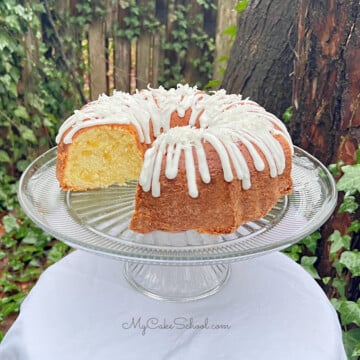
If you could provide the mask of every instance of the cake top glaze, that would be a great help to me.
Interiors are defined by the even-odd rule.
[[[56,141],[68,144],[72,142],[73,137],[79,130],[89,127],[110,124],[131,124],[136,128],[140,142],[152,145],[146,151],[139,181],[144,191],[151,191],[154,198],[161,195],[160,177],[163,156],[166,156],[165,176],[170,180],[177,177],[180,155],[184,154],[189,196],[195,198],[199,195],[196,180],[196,172],[198,171],[203,182],[208,184],[211,180],[204,148],[204,143],[210,143],[219,155],[224,175],[224,180],[231,183],[235,178],[242,181],[242,187],[248,190],[251,186],[249,167],[237,143],[243,144],[249,152],[257,171],[263,171],[266,165],[259,152],[259,148],[264,156],[269,167],[271,177],[275,177],[283,173],[285,166],[285,153],[275,135],[279,135],[287,141],[292,149],[292,142],[284,124],[280,120],[253,101],[247,99],[243,99],[241,95],[227,94],[225,90],[214,91],[208,94],[188,85],[178,85],[177,87],[167,90],[162,87],[155,89],[149,87],[132,95],[115,90],[112,96],[102,95],[98,99],[75,111],[60,127]],[[170,127],[172,113],[176,113],[182,119],[188,109],[192,109],[187,126]],[[151,130],[156,139],[152,143]],[[197,158],[197,169],[195,165],[194,153]]]

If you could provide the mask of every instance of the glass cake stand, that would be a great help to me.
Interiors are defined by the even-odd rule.
[[[234,234],[217,236],[201,234],[191,231],[177,233],[155,232],[144,235],[129,231],[128,224],[133,210],[136,183],[132,182],[125,186],[114,186],[104,189],[81,192],[65,192],[60,189],[56,177],[56,148],[52,148],[30,164],[20,179],[18,194],[19,201],[26,214],[41,228],[56,238],[76,248],[125,261],[125,276],[131,285],[141,292],[154,298],[172,301],[186,301],[200,299],[215,293],[226,283],[230,273],[230,262],[244,260],[284,248],[300,240],[320,227],[328,218],[336,206],[337,194],[334,179],[324,165],[300,148],[295,148],[292,176],[294,184],[294,189],[291,195],[281,198],[267,216],[256,221],[243,224]]]

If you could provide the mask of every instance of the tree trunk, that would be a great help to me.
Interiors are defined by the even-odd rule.
[[[358,0],[339,1],[331,0],[312,1],[308,0],[299,0],[297,21],[298,25],[297,58],[294,74],[293,101],[295,110],[291,125],[291,132],[294,143],[305,149],[317,157],[326,165],[342,160],[347,164],[353,164],[360,139],[360,73],[359,69],[360,59],[360,4]],[[322,228],[323,240],[318,249],[319,260],[318,269],[321,276],[331,276],[333,269],[329,257],[329,249],[330,245],[326,240],[333,230],[337,229],[344,234],[349,226],[351,219],[349,214],[339,214],[335,212],[332,219]],[[356,298],[358,294],[357,285],[349,283],[349,290]],[[357,238],[353,236],[353,247]],[[325,290],[329,293],[331,288]]]
[[[242,13],[239,22],[238,32],[225,75],[223,86],[229,92],[238,92],[257,101],[269,110],[279,116],[286,107],[293,104],[294,114],[290,124],[290,130],[294,143],[313,154],[326,165],[342,160],[347,164],[353,164],[360,139],[360,6],[359,0],[322,0],[316,1],[308,0],[288,1],[274,0],[253,0],[246,11]],[[336,229],[345,234],[352,219],[349,213],[335,214],[321,229],[322,239],[317,250],[318,259],[317,268],[322,277],[333,276],[335,271],[329,258],[329,235]],[[347,287],[349,299],[355,299],[359,296],[358,284],[352,278]],[[359,234],[353,234],[352,247],[359,247]],[[332,298],[334,289],[329,287],[324,289]],[[293,76],[289,77],[294,61]],[[296,44],[293,50],[291,44]]]
[[[360,137],[360,73],[359,69],[360,59],[360,6],[357,0],[346,1],[324,0],[319,1],[299,0],[298,24],[297,59],[294,74],[293,101],[295,112],[291,124],[291,130],[294,141],[300,146],[310,152],[326,164],[333,163],[341,159],[347,163],[354,163],[354,157]]]
[[[232,49],[222,85],[229,93],[240,93],[245,97],[249,97],[253,100],[258,102],[268,110],[280,117],[285,110],[291,105],[291,99],[293,63],[295,56],[293,50],[296,40],[296,28],[294,24],[296,9],[296,3],[291,0],[252,0],[247,8],[240,16],[238,24],[237,35]]]

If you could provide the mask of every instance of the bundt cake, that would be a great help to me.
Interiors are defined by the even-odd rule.
[[[57,137],[57,175],[61,188],[65,190],[81,191],[108,186],[115,184],[122,185],[131,180],[138,180],[135,202],[135,208],[129,228],[141,234],[157,230],[172,232],[191,230],[212,234],[225,234],[234,232],[243,223],[261,218],[268,213],[280,197],[290,193],[292,189],[291,171],[293,149],[290,137],[283,123],[256,103],[237,95],[231,95],[221,90],[209,94],[187,85],[180,85],[167,91],[163,88],[141,90],[132,95],[117,91],[111,96],[101,95],[98,100],[85,105],[62,124]]]

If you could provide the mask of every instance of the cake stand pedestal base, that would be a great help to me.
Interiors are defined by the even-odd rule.
[[[161,300],[186,302],[201,299],[209,296],[219,291],[226,282],[230,273],[230,264],[219,264],[199,266],[179,266],[151,265],[127,262],[124,269],[126,279],[133,287],[142,293],[150,297]]]

